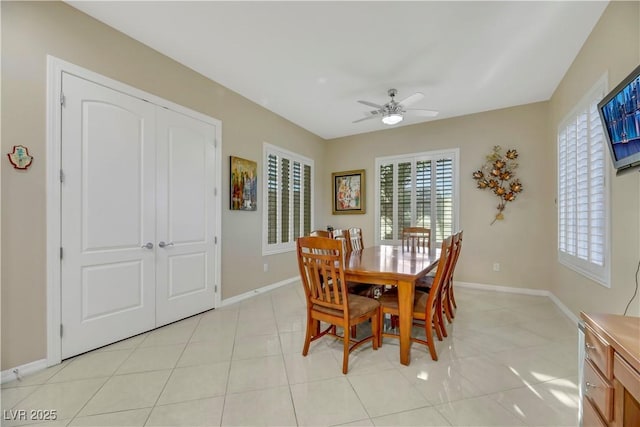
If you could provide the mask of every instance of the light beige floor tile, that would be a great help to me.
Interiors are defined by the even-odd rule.
[[[304,330],[300,332],[287,332],[279,334],[281,347],[283,354],[301,354],[303,348],[304,342],[305,332]],[[317,347],[320,343],[323,346],[327,346],[321,338],[320,340],[314,342],[310,347],[310,353],[312,348]]]
[[[79,415],[85,416],[126,410],[146,408],[154,405],[169,377],[170,370],[158,371],[112,376],[104,385],[100,390],[85,406]]]
[[[349,375],[348,378],[368,413],[371,417],[375,417],[418,408],[431,405],[411,383],[396,370],[393,369],[380,372],[363,375]]]
[[[548,383],[540,384],[530,387],[525,387],[506,391],[493,395],[500,404],[529,425],[542,426],[576,426],[578,422],[578,388],[576,383],[570,380],[555,380]]]
[[[41,371],[36,372],[31,374],[22,376],[20,380],[15,379],[15,380],[4,383],[1,388],[3,389],[17,387],[23,387],[35,385],[40,385],[45,383],[52,377],[57,373],[64,368],[69,364],[70,360],[65,360],[59,364],[47,368]]]
[[[375,426],[409,426],[451,426],[448,422],[438,411],[433,408],[427,407],[388,415],[381,417],[373,418],[372,421]]]
[[[182,354],[186,344],[173,345],[153,347],[142,347],[133,351],[129,357],[117,370],[115,374],[121,374],[152,371],[173,368]]]
[[[235,360],[231,362],[231,369],[229,377],[228,392],[234,393],[251,390],[281,386],[288,384],[283,359],[281,355],[276,356],[269,356],[255,359]]]
[[[233,359],[244,359],[283,354],[282,353],[279,336],[276,334],[272,335],[260,335],[239,337],[235,339],[233,354]]]
[[[284,355],[284,360],[289,383],[295,384],[332,378],[343,376],[342,371],[342,365],[335,358],[330,350],[310,352],[306,357],[298,353],[290,353]]]
[[[521,419],[513,414],[502,406],[493,398],[489,396],[484,396],[476,398],[452,402],[434,407],[452,426],[523,426],[527,425]]]
[[[125,411],[96,415],[80,417],[76,417],[69,425],[69,427],[124,427],[144,426],[148,417],[151,412],[151,408],[144,408],[146,409],[141,409]]]
[[[236,337],[241,337],[259,335],[270,335],[278,333],[277,325],[275,319],[276,318],[263,319],[255,318],[251,319],[244,322],[239,322],[237,328],[236,333]]]
[[[202,426],[216,426],[220,424],[224,399],[223,397],[212,398],[192,401],[154,407],[152,412],[145,426],[167,426],[176,427],[187,426],[191,427]]]
[[[351,385],[345,377],[292,385],[291,389],[298,425],[307,426],[330,425],[346,423],[367,418],[368,415]]]
[[[356,375],[367,374],[395,368],[395,363],[390,360],[384,352],[372,349],[372,342],[368,342],[363,345],[349,354],[348,371],[349,375]],[[339,362],[341,370],[343,358],[343,345],[342,341],[329,341],[328,346],[334,357]]]
[[[567,339],[570,337],[577,337],[577,326],[567,319],[556,318],[558,319],[538,320],[519,324],[522,328],[552,341],[562,341]]]
[[[226,391],[230,362],[218,362],[218,363],[181,368],[176,368],[172,373],[159,399],[157,404],[161,405],[205,398],[223,396]]]
[[[306,315],[303,311],[303,314],[301,315],[297,313],[286,317],[277,317],[276,320],[278,331],[279,333],[290,332],[304,332],[306,329]]]
[[[12,408],[17,404],[39,388],[37,384],[33,386],[19,387],[8,388],[0,390],[0,401],[2,410],[8,410]]]
[[[202,365],[231,360],[233,346],[223,343],[207,341],[190,343],[189,343],[184,350],[182,355],[178,361],[177,366],[181,367]]]
[[[296,420],[290,392],[288,387],[276,387],[255,391],[251,391],[227,395],[225,401],[222,421],[221,426],[296,426]]]
[[[199,321],[199,317],[192,317],[157,329],[149,333],[139,347],[153,347],[187,343],[191,337]]]
[[[367,418],[366,419],[354,421],[349,423],[341,424],[336,425],[336,427],[373,427],[374,425],[371,419]]]
[[[275,315],[270,300],[262,305],[258,305],[251,307],[244,307],[239,310],[238,324],[249,322],[256,320],[271,321],[275,321]]]
[[[433,405],[479,396],[485,393],[476,387],[459,373],[458,365],[459,361],[439,361],[435,363],[412,363],[408,366],[402,367],[398,369],[404,377],[408,379],[423,396]]]
[[[530,384],[535,384],[569,376],[578,373],[573,367],[557,363],[549,358],[545,357],[544,350],[539,347],[520,349],[503,352],[493,353],[493,359],[508,367],[511,371]]]
[[[97,379],[87,379],[58,383],[46,384],[41,386],[20,402],[13,408],[15,409],[31,410],[55,410],[57,419],[62,420],[73,418],[77,413],[106,381],[106,377]],[[34,419],[29,419],[20,421],[9,421],[2,425],[7,427],[17,425],[33,423]]]
[[[120,350],[132,350],[138,347],[147,337],[148,333],[144,333],[115,343],[110,345],[105,346],[94,351],[96,352],[100,352]]]
[[[486,394],[494,393],[500,391],[509,389],[522,387],[525,381],[507,367],[494,360],[483,357],[476,357],[472,358],[466,358],[458,360],[458,372],[465,378],[470,381],[473,386]]]
[[[226,346],[228,345],[232,345],[234,341],[236,333],[236,329],[234,324],[226,324],[222,322],[215,322],[211,321],[207,322],[201,321],[201,323],[197,326],[192,335],[189,342],[192,343],[196,342],[213,341]]]

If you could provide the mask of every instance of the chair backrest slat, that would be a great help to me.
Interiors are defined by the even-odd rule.
[[[429,228],[419,227],[405,227],[402,232],[402,245],[403,251],[414,252],[429,252],[431,243],[431,231]]]
[[[297,250],[298,262],[301,278],[308,304],[321,306],[342,311],[348,317],[347,291],[344,276],[343,243],[339,240],[330,238],[309,236],[297,238]]]
[[[440,257],[435,275],[429,294],[426,306],[427,313],[427,318],[430,318],[429,315],[435,312],[438,296],[441,288],[445,282],[449,280],[450,270],[453,258],[453,237],[450,236],[442,242]]]

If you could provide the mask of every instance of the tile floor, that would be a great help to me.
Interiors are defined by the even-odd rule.
[[[307,358],[301,356],[305,315],[303,292],[298,282],[237,304],[214,310],[65,361],[57,366],[2,386],[3,427],[30,423],[11,419],[20,409],[56,410],[57,420],[48,424],[64,426],[211,426],[223,425],[396,426],[577,426],[577,328],[546,298],[457,288],[458,313],[447,338],[437,344],[440,361],[432,362],[425,347],[414,343],[410,367],[399,365],[398,342],[388,338],[377,352],[366,344],[351,355],[348,376],[341,373],[342,343],[327,337],[313,343]]]

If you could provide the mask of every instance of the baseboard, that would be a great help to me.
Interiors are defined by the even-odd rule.
[[[4,383],[12,381],[23,377],[24,376],[38,372],[47,368],[47,359],[41,359],[36,361],[32,362],[13,368],[11,368],[1,372],[0,383],[4,384]]]
[[[250,298],[260,294],[265,293],[278,288],[300,280],[299,276],[298,276],[288,279],[268,285],[262,287],[245,293],[221,300],[221,307],[227,306]]]
[[[547,290],[501,286],[475,283],[469,282],[462,282],[454,281],[454,285],[464,288],[500,292],[504,292],[527,295],[540,296],[545,296],[551,299],[551,300],[561,311],[568,318],[577,325],[579,321],[578,317],[551,292]]]

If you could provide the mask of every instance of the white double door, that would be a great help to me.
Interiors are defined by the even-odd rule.
[[[61,223],[62,233],[61,290],[62,359],[135,335],[214,307],[215,254],[214,229],[216,211],[214,192],[215,143],[216,126],[63,72],[62,142]]]

